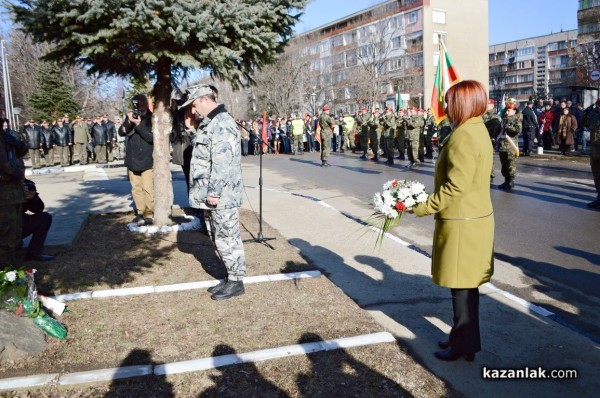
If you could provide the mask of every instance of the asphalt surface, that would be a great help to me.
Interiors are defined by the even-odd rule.
[[[483,349],[472,364],[462,360],[452,363],[441,362],[433,357],[437,341],[444,339],[452,324],[450,292],[431,283],[430,260],[427,253],[431,240],[429,224],[432,220],[407,217],[392,233],[403,240],[386,239],[381,247],[375,248],[375,234],[359,222],[371,214],[369,199],[389,177],[418,179],[430,186],[425,176],[432,177],[433,165],[408,173],[400,169],[386,170],[384,166],[357,161],[354,155],[332,156],[333,167],[323,169],[319,167],[318,153],[301,156],[271,155],[263,157],[262,220],[275,228],[310,261],[322,270],[334,283],[363,308],[371,313],[384,329],[392,332],[419,362],[467,396],[505,397],[510,396],[550,397],[567,396],[593,397],[600,387],[597,375],[600,364],[600,344],[581,333],[564,326],[536,307],[491,286],[481,286],[481,321]],[[131,210],[132,206],[125,168],[98,169],[89,166],[83,169],[73,167],[50,174],[32,176],[49,211],[54,214],[54,221],[47,244],[71,244],[88,214]],[[540,369],[545,369],[548,377],[552,369],[577,370],[577,379],[535,379],[521,380],[484,378],[490,369]],[[259,157],[244,158],[242,166],[245,186],[244,207],[259,213]],[[498,264],[493,284],[499,288],[502,283],[524,285],[523,270],[502,260]],[[172,166],[175,203],[187,207],[186,189],[180,169]],[[506,257],[520,258],[524,254],[511,250],[509,242],[500,254]],[[527,200],[526,195],[512,194],[504,201]],[[577,257],[576,252],[564,249],[567,258]],[[545,228],[537,233],[556,234],[555,230]],[[589,219],[599,213],[586,213]],[[585,201],[583,197],[576,200],[579,205]],[[501,206],[496,205],[497,220]],[[582,180],[587,193],[586,176]]]

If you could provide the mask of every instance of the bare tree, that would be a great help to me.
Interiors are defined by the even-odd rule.
[[[578,85],[587,86],[596,86],[600,83],[591,80],[591,72],[595,70],[600,70],[600,42],[592,42],[588,43],[580,44],[576,47],[571,49],[570,54],[571,63],[577,68],[577,75],[576,79]]]
[[[261,70],[255,72],[254,77],[255,84],[252,88],[252,92],[256,100],[256,106],[258,110],[265,109],[271,114],[284,115],[293,112],[301,112],[311,108],[309,99],[312,85],[309,70],[308,62],[297,57],[293,57],[288,54],[284,54],[273,64],[265,67]]]

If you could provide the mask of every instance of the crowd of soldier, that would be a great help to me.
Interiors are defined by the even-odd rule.
[[[50,123],[44,120],[37,124],[32,118],[25,123],[20,130],[21,138],[27,145],[33,170],[43,167],[52,167],[58,164],[64,167],[77,163],[82,165],[91,162],[106,163],[110,160],[123,159],[125,147],[123,139],[118,136],[115,126],[121,123],[120,117],[116,117],[114,122],[108,119],[108,115],[104,114],[103,116],[98,115],[93,119],[84,120],[79,114],[72,123],[67,115]]]

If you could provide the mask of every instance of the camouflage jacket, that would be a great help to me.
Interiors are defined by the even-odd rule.
[[[408,119],[406,123],[407,129],[407,133],[408,135],[417,136],[421,133],[425,124],[425,122],[422,116],[418,115],[413,115],[408,118]]]
[[[506,152],[513,151],[512,146],[505,141],[510,138],[518,149],[518,136],[522,130],[522,114],[518,113],[516,115],[510,116],[505,115],[502,122],[503,124],[503,129],[505,134],[501,134],[498,138],[498,152]]]
[[[370,115],[365,113],[366,114],[362,114],[357,117],[357,121],[360,131],[358,132],[362,135],[368,135],[369,130],[368,126],[369,118],[370,120]]]
[[[393,114],[385,115],[383,119],[383,123],[384,132],[387,136],[394,137],[396,125],[396,116],[392,113]]]
[[[0,130],[0,205],[15,205],[26,202],[21,181],[25,171],[25,166],[20,158],[27,152],[27,148],[26,144],[18,139],[16,133],[8,130]]]
[[[492,140],[496,140],[496,139],[501,132],[502,128],[502,121],[499,115],[493,109],[486,111],[482,117],[485,125],[488,131],[489,135]]]
[[[447,141],[453,130],[452,131],[452,126],[447,116],[445,118],[441,120],[437,127],[438,131],[438,145],[440,149],[445,145]]]
[[[200,124],[196,129],[190,166],[190,186],[189,199],[191,207],[203,209],[215,209],[214,207],[207,205],[206,200],[208,196],[219,197],[220,199],[216,209],[228,209],[242,206],[243,186],[241,168],[241,149],[239,128],[222,104],[217,106]]]
[[[333,134],[332,133],[332,128],[333,122],[330,115],[323,111],[319,117],[319,125],[321,129],[321,135]]]
[[[590,130],[590,147],[600,150],[600,107],[597,106],[593,109],[585,111],[582,120],[584,126]]]
[[[379,118],[374,115],[371,115],[367,124],[369,129],[369,133],[373,133],[377,132],[378,129],[380,129],[380,125]]]

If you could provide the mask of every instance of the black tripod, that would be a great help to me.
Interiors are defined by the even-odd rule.
[[[262,198],[263,186],[262,170],[263,150],[265,144],[274,151],[274,149],[266,142],[261,138],[263,137],[259,135],[258,141],[260,146],[259,159],[259,230],[258,234],[256,238],[244,241],[244,243],[249,242],[254,242],[261,243],[275,251],[275,248],[267,242],[270,240],[274,240],[276,238],[264,238],[262,230],[262,206],[263,202]],[[238,123],[239,126],[244,129],[250,133],[246,128],[242,126]]]

